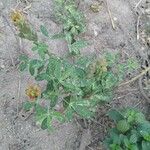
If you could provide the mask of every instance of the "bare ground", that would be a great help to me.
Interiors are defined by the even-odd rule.
[[[114,101],[107,105],[100,107],[94,122],[87,122],[86,128],[82,120],[78,121],[79,124],[69,123],[59,126],[57,130],[51,133],[43,131],[35,125],[34,118],[32,115],[28,120],[24,121],[15,118],[20,109],[22,102],[27,99],[24,92],[27,85],[33,82],[33,79],[26,73],[20,74],[17,69],[18,61],[18,57],[22,52],[34,57],[34,55],[30,50],[31,46],[27,41],[18,39],[15,34],[15,29],[12,25],[9,17],[11,10],[15,8],[18,2],[14,0],[0,0],[0,150],[77,150],[94,149],[92,150],[104,149],[97,143],[102,142],[108,129],[113,124],[106,115],[106,111],[110,109],[110,107],[124,107],[126,106],[137,107],[146,113],[148,106],[144,98],[140,92],[137,83],[117,89]],[[99,0],[81,0],[79,4],[79,8],[85,14],[87,27],[87,32],[81,36],[89,41],[90,45],[82,51],[84,55],[89,55],[93,53],[100,55],[105,51],[114,52],[120,52],[124,59],[133,57],[138,60],[142,67],[146,65],[145,63],[150,60],[150,51],[148,37],[145,33],[145,27],[147,23],[150,23],[150,5],[148,1],[144,0],[138,5],[137,9],[134,7],[138,4],[139,0],[108,0],[106,6],[106,1],[102,2],[99,9],[99,12],[95,13],[90,9],[90,4],[97,4]],[[44,24],[49,30],[51,34],[59,31],[60,27],[54,20],[52,14],[52,0],[27,0],[27,4],[25,0],[17,0],[21,2],[18,7],[20,9],[26,8],[26,15],[31,24],[32,24],[38,32],[40,25]],[[67,47],[65,41],[50,41],[42,36],[40,32],[39,33],[40,38],[49,44],[53,52],[61,56],[65,55],[67,52]],[[115,29],[113,29],[108,9],[109,8],[115,27]],[[128,75],[128,79],[136,75],[138,71]],[[139,35],[139,39],[137,39],[137,35]],[[26,7],[31,5],[31,7]]]

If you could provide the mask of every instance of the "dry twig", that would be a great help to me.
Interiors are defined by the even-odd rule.
[[[20,98],[21,84],[21,79],[19,75],[18,81],[18,85],[17,98],[17,117],[19,113],[19,106]]]
[[[136,4],[135,8],[137,8],[143,0],[141,0]]]
[[[150,71],[150,67],[147,67],[147,68],[140,73],[140,74],[128,81],[119,85],[119,86],[123,86],[131,83],[135,81],[141,77],[149,71]]]
[[[141,16],[139,14],[137,21],[137,39],[138,41],[140,37],[139,30],[139,25]]]
[[[112,26],[114,30],[116,29],[114,21],[112,17],[112,14],[108,5],[108,1],[106,0],[106,5],[107,9],[111,22]]]
[[[21,48],[19,39],[16,35],[15,31],[11,25],[9,21],[5,15],[2,15],[2,16],[5,26],[9,26],[12,32],[16,39],[16,41],[18,45],[19,51],[21,51]]]

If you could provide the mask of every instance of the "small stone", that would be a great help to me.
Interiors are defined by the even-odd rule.
[[[145,13],[149,15],[150,15],[150,8],[149,8],[145,10]]]
[[[150,47],[150,37],[148,37],[147,39],[147,43]]]
[[[5,65],[2,64],[0,67],[3,69],[5,68]]]
[[[141,47],[141,50],[145,50],[145,48],[143,47]]]
[[[115,17],[112,19],[115,21],[119,20]]]
[[[97,36],[98,34],[98,33],[95,29],[94,31],[94,35]]]

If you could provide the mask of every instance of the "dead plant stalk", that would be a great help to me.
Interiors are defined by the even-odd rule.
[[[116,29],[114,21],[112,17],[112,14],[108,5],[108,1],[106,0],[106,5],[107,9],[111,22],[112,26],[114,30]]]
[[[140,74],[128,81],[119,85],[119,87],[125,85],[129,84],[135,81],[141,77],[149,71],[150,71],[150,67],[147,67],[147,68],[140,73]]]

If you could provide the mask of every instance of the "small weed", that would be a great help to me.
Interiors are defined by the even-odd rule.
[[[83,40],[79,39],[78,40],[78,35],[86,31],[86,27],[83,14],[78,10],[76,2],[73,0],[54,0],[54,15],[57,21],[61,24],[62,24],[63,28],[61,33],[55,34],[56,35],[52,36],[52,39],[56,39],[61,38],[66,40],[68,44],[69,52],[74,55],[78,55],[80,53],[80,49],[85,48],[83,47],[87,46],[87,42]]]
[[[108,114],[110,118],[114,120],[116,125],[115,126],[114,128],[110,130],[109,135],[105,141],[105,144],[109,150],[149,150],[150,146],[150,122],[146,120],[144,114],[134,109],[129,108],[118,111],[116,110],[111,110]]]
[[[37,42],[35,41],[39,40],[37,39],[37,35],[34,31],[30,26],[27,21],[22,12],[18,10],[14,10],[11,14],[11,19],[14,24],[17,28],[19,32],[19,37],[30,40],[31,41]]]
[[[38,86],[33,85],[26,89],[26,93],[30,100],[24,104],[24,109],[29,110],[32,108],[34,108],[37,123],[44,129],[52,130],[52,123],[55,119],[62,123],[65,121],[69,121],[73,119],[75,115],[85,118],[89,119],[95,115],[96,110],[99,105],[109,102],[112,100],[114,90],[123,78],[125,74],[134,69],[132,61],[127,61],[127,63],[119,64],[119,54],[105,54],[105,56],[101,58],[79,57],[76,58],[74,63],[72,63],[68,60],[57,56],[49,52],[49,47],[43,42],[39,41],[36,33],[32,30],[30,26],[21,14],[16,11],[12,16],[12,21],[16,18],[14,24],[19,31],[19,36],[33,42],[33,46],[32,51],[38,54],[39,58],[31,58],[24,55],[20,55],[20,65],[19,67],[20,71],[28,70],[30,74],[34,77],[37,82],[46,81],[46,86],[43,90]],[[75,8],[74,3],[70,3],[69,2],[64,6],[68,8],[64,8],[65,13],[69,13],[72,21],[72,15],[76,14],[74,18],[79,15]],[[75,28],[71,25],[72,28],[65,28],[65,34],[70,34],[71,38],[70,46],[77,45],[82,41],[71,42],[74,38],[74,34],[70,33],[70,29]],[[41,26],[41,31],[43,35],[49,38],[49,34],[47,30],[44,26]],[[76,28],[79,29],[78,34],[82,28],[82,21],[80,26]],[[40,102],[44,100],[46,105],[42,106]],[[64,1],[59,1],[55,1],[64,5]]]

